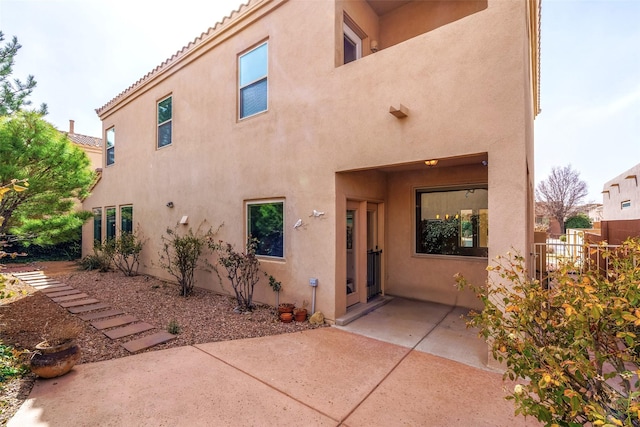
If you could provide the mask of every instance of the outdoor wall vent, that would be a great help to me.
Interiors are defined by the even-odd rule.
[[[188,216],[185,215],[184,217],[183,215],[180,221],[180,224],[184,225],[188,224]]]

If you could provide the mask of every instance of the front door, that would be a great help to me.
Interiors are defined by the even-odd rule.
[[[379,222],[380,218],[378,204],[364,201],[348,201],[346,215],[346,263],[347,269],[346,286],[347,308],[360,302],[365,303],[371,298],[381,293],[380,283],[381,279],[380,261],[382,252],[379,246]]]

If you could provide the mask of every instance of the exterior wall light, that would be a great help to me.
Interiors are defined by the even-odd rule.
[[[174,203],[172,201],[168,201],[170,202],[166,203],[166,207],[171,208],[175,207],[174,206]]]
[[[438,162],[438,160],[436,159],[429,159],[431,160],[426,160],[425,163],[427,166],[431,167],[435,166]]]

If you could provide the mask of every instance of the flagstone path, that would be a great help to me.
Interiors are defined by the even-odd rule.
[[[156,328],[152,325],[139,321],[135,316],[127,314],[95,299],[84,293],[54,279],[48,278],[41,270],[21,273],[10,273],[15,277],[40,291],[52,300],[82,320],[87,322],[111,339],[117,339],[130,336],[132,340],[119,344],[130,352],[134,353],[174,339],[176,335],[163,331],[140,337],[134,336]]]

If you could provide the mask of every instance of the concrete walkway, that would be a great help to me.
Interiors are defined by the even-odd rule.
[[[60,378],[37,381],[29,398],[10,421],[9,426],[206,426],[261,426],[284,425],[325,426],[535,426],[535,420],[515,417],[512,402],[505,401],[501,374],[463,364],[431,354],[332,327],[268,337],[203,344],[140,354],[113,360],[76,366],[70,373]]]

